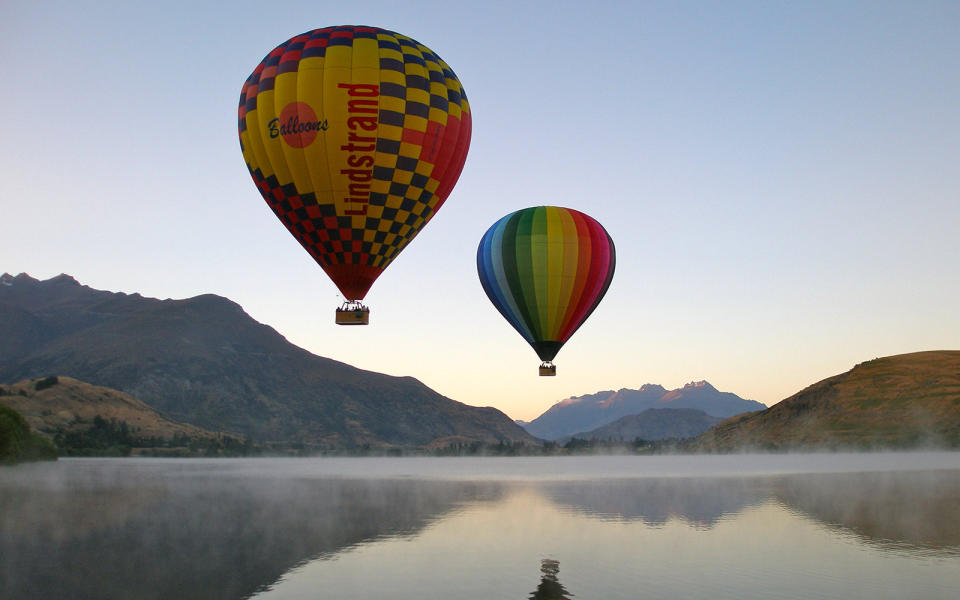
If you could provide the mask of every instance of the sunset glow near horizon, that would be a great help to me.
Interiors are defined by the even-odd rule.
[[[77,1],[4,5],[0,55],[8,67],[0,189],[3,204],[0,271],[46,279],[65,272],[89,287],[163,298],[213,293],[230,298],[299,347],[364,369],[417,379],[455,401],[497,407],[513,418],[530,420],[562,398],[653,383],[672,389],[696,380],[768,405],[867,359],[916,351],[960,348],[960,110],[960,2],[713,3],[453,4],[443,2],[289,3],[269,14],[260,2],[148,4]],[[408,35],[435,50],[457,74],[471,103],[474,135],[461,179],[434,219],[379,278],[365,300],[372,310],[370,327],[336,327],[333,312],[342,300],[335,286],[270,212],[247,173],[237,138],[237,99],[246,76],[275,45],[305,30],[340,24],[371,24]],[[606,297],[556,357],[557,377],[537,377],[538,356],[489,303],[476,276],[476,245],[491,223],[516,209],[553,204],[583,211],[605,226],[616,244],[617,268]]]

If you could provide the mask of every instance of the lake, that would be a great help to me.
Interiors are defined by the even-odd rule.
[[[800,599],[823,598],[956,599],[960,591],[960,453],[919,453],[501,458],[138,459],[69,459],[0,469],[0,599],[130,599],[510,599]]]

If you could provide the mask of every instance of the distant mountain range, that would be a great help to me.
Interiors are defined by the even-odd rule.
[[[688,449],[694,451],[722,451],[815,449],[864,449],[938,447],[960,447],[960,351],[928,351],[880,358],[859,364],[849,371],[821,381],[763,411],[736,416],[721,423],[694,440]]]
[[[65,274],[41,282],[25,274],[0,276],[0,382],[10,383],[57,375],[125,392],[171,419],[209,430],[245,436],[257,443],[294,444],[313,449],[442,445],[453,442],[537,442],[498,409],[467,406],[438,394],[412,377],[394,377],[363,370],[313,354],[293,345],[270,327],[254,321],[239,305],[223,297],[208,294],[182,300],[164,300],[91,289]]]
[[[682,388],[669,391],[659,385],[647,384],[638,389],[624,389],[568,398],[555,404],[543,414],[524,426],[529,433],[542,439],[553,440],[596,429],[630,415],[636,415],[652,408],[692,409],[701,411],[710,416],[724,418],[746,412],[767,409],[762,403],[745,399],[728,392],[721,392],[705,381],[698,381],[686,385]],[[663,435],[645,439],[661,439],[672,435]]]

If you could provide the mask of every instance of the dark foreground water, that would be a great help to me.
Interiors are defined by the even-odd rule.
[[[893,453],[865,455],[697,456],[550,458],[164,460],[160,459],[78,459],[0,469],[0,597],[4,599],[239,599],[560,599],[601,600],[651,598],[811,599],[821,598],[960,599],[960,453]]]

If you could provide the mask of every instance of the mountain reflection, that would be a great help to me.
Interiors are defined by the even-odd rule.
[[[960,556],[960,471],[918,471],[839,474],[811,474],[779,479],[774,487],[775,498],[792,509],[836,530],[853,534],[866,542],[892,550],[921,550]]]
[[[344,470],[325,475],[318,469],[329,462],[308,460],[178,461],[134,460],[73,461],[0,469],[0,598],[141,599],[234,599],[259,594],[281,598],[418,597],[423,588],[437,592],[430,597],[463,597],[463,589],[486,590],[483,583],[464,588],[459,582],[470,577],[504,584],[491,597],[526,597],[530,600],[574,598],[560,582],[559,561],[547,558],[540,563],[540,584],[530,593],[531,564],[512,570],[527,557],[548,555],[574,562],[601,556],[591,569],[566,569],[564,580],[579,594],[591,594],[611,576],[635,583],[640,565],[659,565],[659,549],[686,543],[683,556],[710,556],[710,545],[726,539],[732,554],[757,552],[755,540],[766,543],[767,526],[781,532],[830,531],[826,544],[855,538],[857,550],[865,546],[915,557],[960,555],[960,470],[709,477],[638,477],[630,479],[510,480],[468,480],[399,475],[348,476],[344,473],[406,463],[343,461]],[[453,461],[422,464],[441,469],[464,465]],[[801,556],[817,556],[806,545],[792,549]],[[705,570],[729,564],[706,561]],[[371,592],[365,596],[354,594],[358,585]],[[672,520],[691,527],[663,527]],[[367,578],[375,570],[384,583]],[[735,546],[741,533],[747,546]],[[807,539],[784,534],[782,540]],[[324,594],[313,596],[322,581]],[[712,540],[701,553],[701,540]]]
[[[577,513],[605,520],[638,521],[657,528],[674,518],[699,528],[710,528],[720,521],[733,518],[748,507],[775,502],[839,531],[855,534],[866,542],[892,549],[935,551],[955,555],[960,552],[960,471],[934,471],[921,471],[814,474],[747,478],[654,478],[613,481],[544,483],[541,490],[552,501]]]
[[[496,484],[391,480],[304,479],[249,477],[145,477],[124,471],[115,479],[105,476],[92,487],[50,486],[3,481],[0,505],[0,598],[143,599],[222,599],[248,597],[300,563],[387,536],[408,536],[464,502],[498,499],[500,492]]]
[[[541,562],[541,580],[535,591],[530,595],[528,600],[571,600],[572,596],[558,580],[559,566],[559,561],[550,559],[543,559]]]
[[[630,480],[544,484],[544,491],[554,502],[589,516],[608,520],[641,521],[650,526],[662,526],[672,519],[679,519],[697,527],[710,528],[722,519],[729,518],[749,506],[765,502],[770,494],[761,480],[744,478],[645,478]]]

